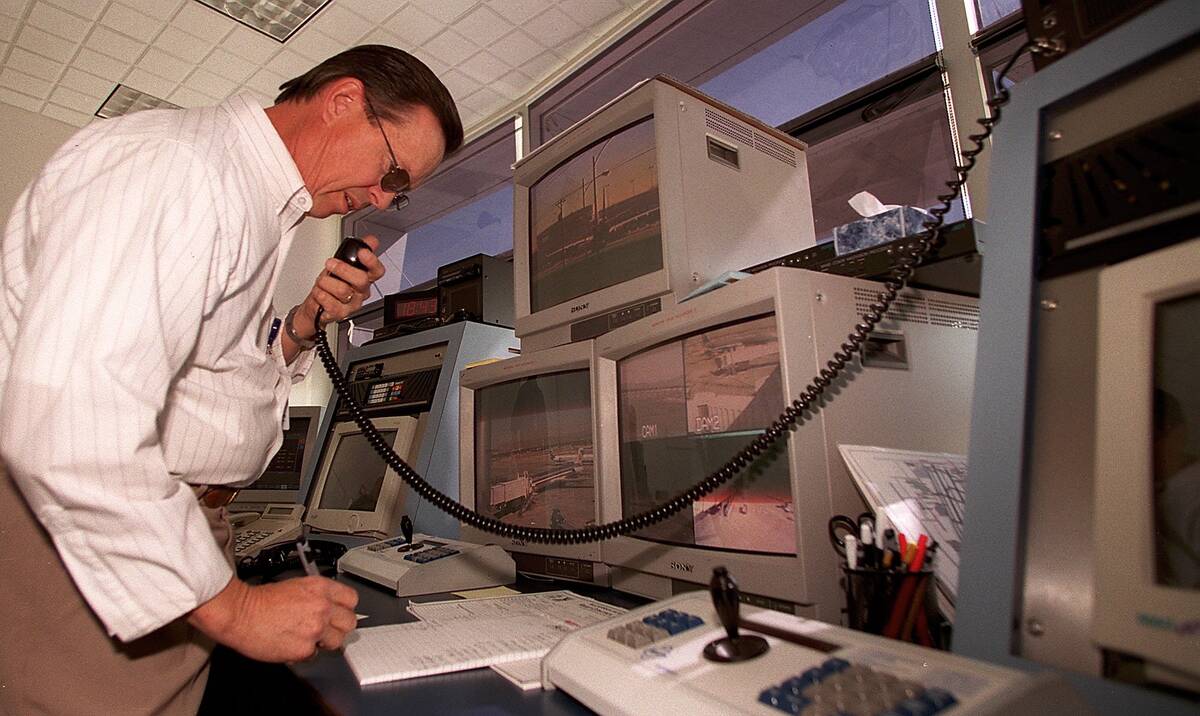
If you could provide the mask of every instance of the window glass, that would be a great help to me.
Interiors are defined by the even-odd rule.
[[[1021,10],[1021,0],[974,0],[979,29],[984,29],[1000,20]]]
[[[886,3],[864,0],[846,0],[833,9],[700,85],[701,90],[769,124],[778,126],[862,87],[934,53],[936,49],[928,0],[896,0]]]

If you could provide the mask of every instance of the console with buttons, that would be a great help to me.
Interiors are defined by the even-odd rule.
[[[451,539],[414,534],[399,536],[367,544],[350,550],[337,561],[338,573],[348,573],[393,589],[401,597],[474,589],[514,583],[516,576],[515,565],[511,557],[500,546],[472,544]]]
[[[543,687],[561,689],[600,714],[714,714],[900,716],[929,716],[933,714],[1089,713],[1085,703],[1060,677],[1031,674],[782,613],[744,605],[720,616],[707,592],[693,592],[641,607],[605,622],[570,633],[542,660]]]

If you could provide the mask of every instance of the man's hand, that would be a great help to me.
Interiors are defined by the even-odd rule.
[[[250,586],[235,577],[220,593],[188,614],[189,623],[215,640],[251,658],[268,662],[300,661],[313,656],[319,648],[333,650],[341,648],[347,634],[356,627],[355,607],[359,596],[353,589],[323,577],[303,577],[260,586]]]
[[[370,247],[370,251],[359,249],[358,257],[365,270],[360,269],[334,258],[327,259],[324,269],[317,278],[312,288],[294,317],[293,326],[299,338],[307,340],[315,337],[317,331],[332,322],[343,320],[361,308],[365,300],[369,298],[371,285],[385,274],[385,268],[376,253],[380,241],[372,234],[361,239]],[[299,348],[289,338],[284,341],[284,355],[287,362],[291,362]],[[323,309],[320,328],[315,325],[315,319],[318,308]]]

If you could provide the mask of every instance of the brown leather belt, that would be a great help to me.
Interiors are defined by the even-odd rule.
[[[191,485],[200,504],[205,507],[213,509],[227,506],[235,499],[240,490],[226,485]]]

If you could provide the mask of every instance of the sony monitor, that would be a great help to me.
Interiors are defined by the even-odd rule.
[[[572,529],[595,525],[600,517],[603,496],[597,481],[599,473],[595,450],[593,341],[583,341],[466,369],[460,379],[460,492],[463,504],[491,518],[514,525],[556,529]],[[499,543],[512,554],[519,572],[596,584],[608,584],[608,574],[601,558],[602,543],[551,545],[495,536],[464,525],[463,537],[470,541]]]
[[[263,473],[254,483],[239,491],[237,498],[230,506],[230,511],[259,511],[269,504],[302,503],[301,488],[303,477],[316,452],[321,413],[320,406],[288,406],[287,423],[283,430],[281,445],[271,459]]]
[[[839,557],[828,537],[827,523],[834,514],[856,516],[868,508],[839,453],[839,446],[854,445],[960,454],[966,451],[978,313],[975,299],[909,290],[898,298],[896,314],[875,327],[864,353],[826,393],[821,408],[730,482],[666,520],[604,545],[614,587],[656,598],[707,584],[714,567],[726,566],[749,597],[813,618],[836,622],[846,599],[839,585]],[[840,346],[881,288],[867,281],[789,268],[775,268],[744,279],[596,339],[598,384],[612,386],[613,406],[601,397],[599,434],[603,484],[617,484],[618,499],[604,503],[606,521],[632,516],[659,506],[718,469],[768,427]]]
[[[1096,585],[1092,637],[1102,648],[1141,660],[1147,679],[1200,693],[1200,653],[1197,638],[1200,615],[1200,377],[1196,370],[1200,349],[1200,238],[1101,269],[1099,278],[1095,498],[1096,561]]]
[[[673,305],[721,276],[811,246],[815,242],[804,144],[683,84],[662,76],[640,83],[519,161],[514,168],[514,291],[517,333],[525,352],[594,337]]]

